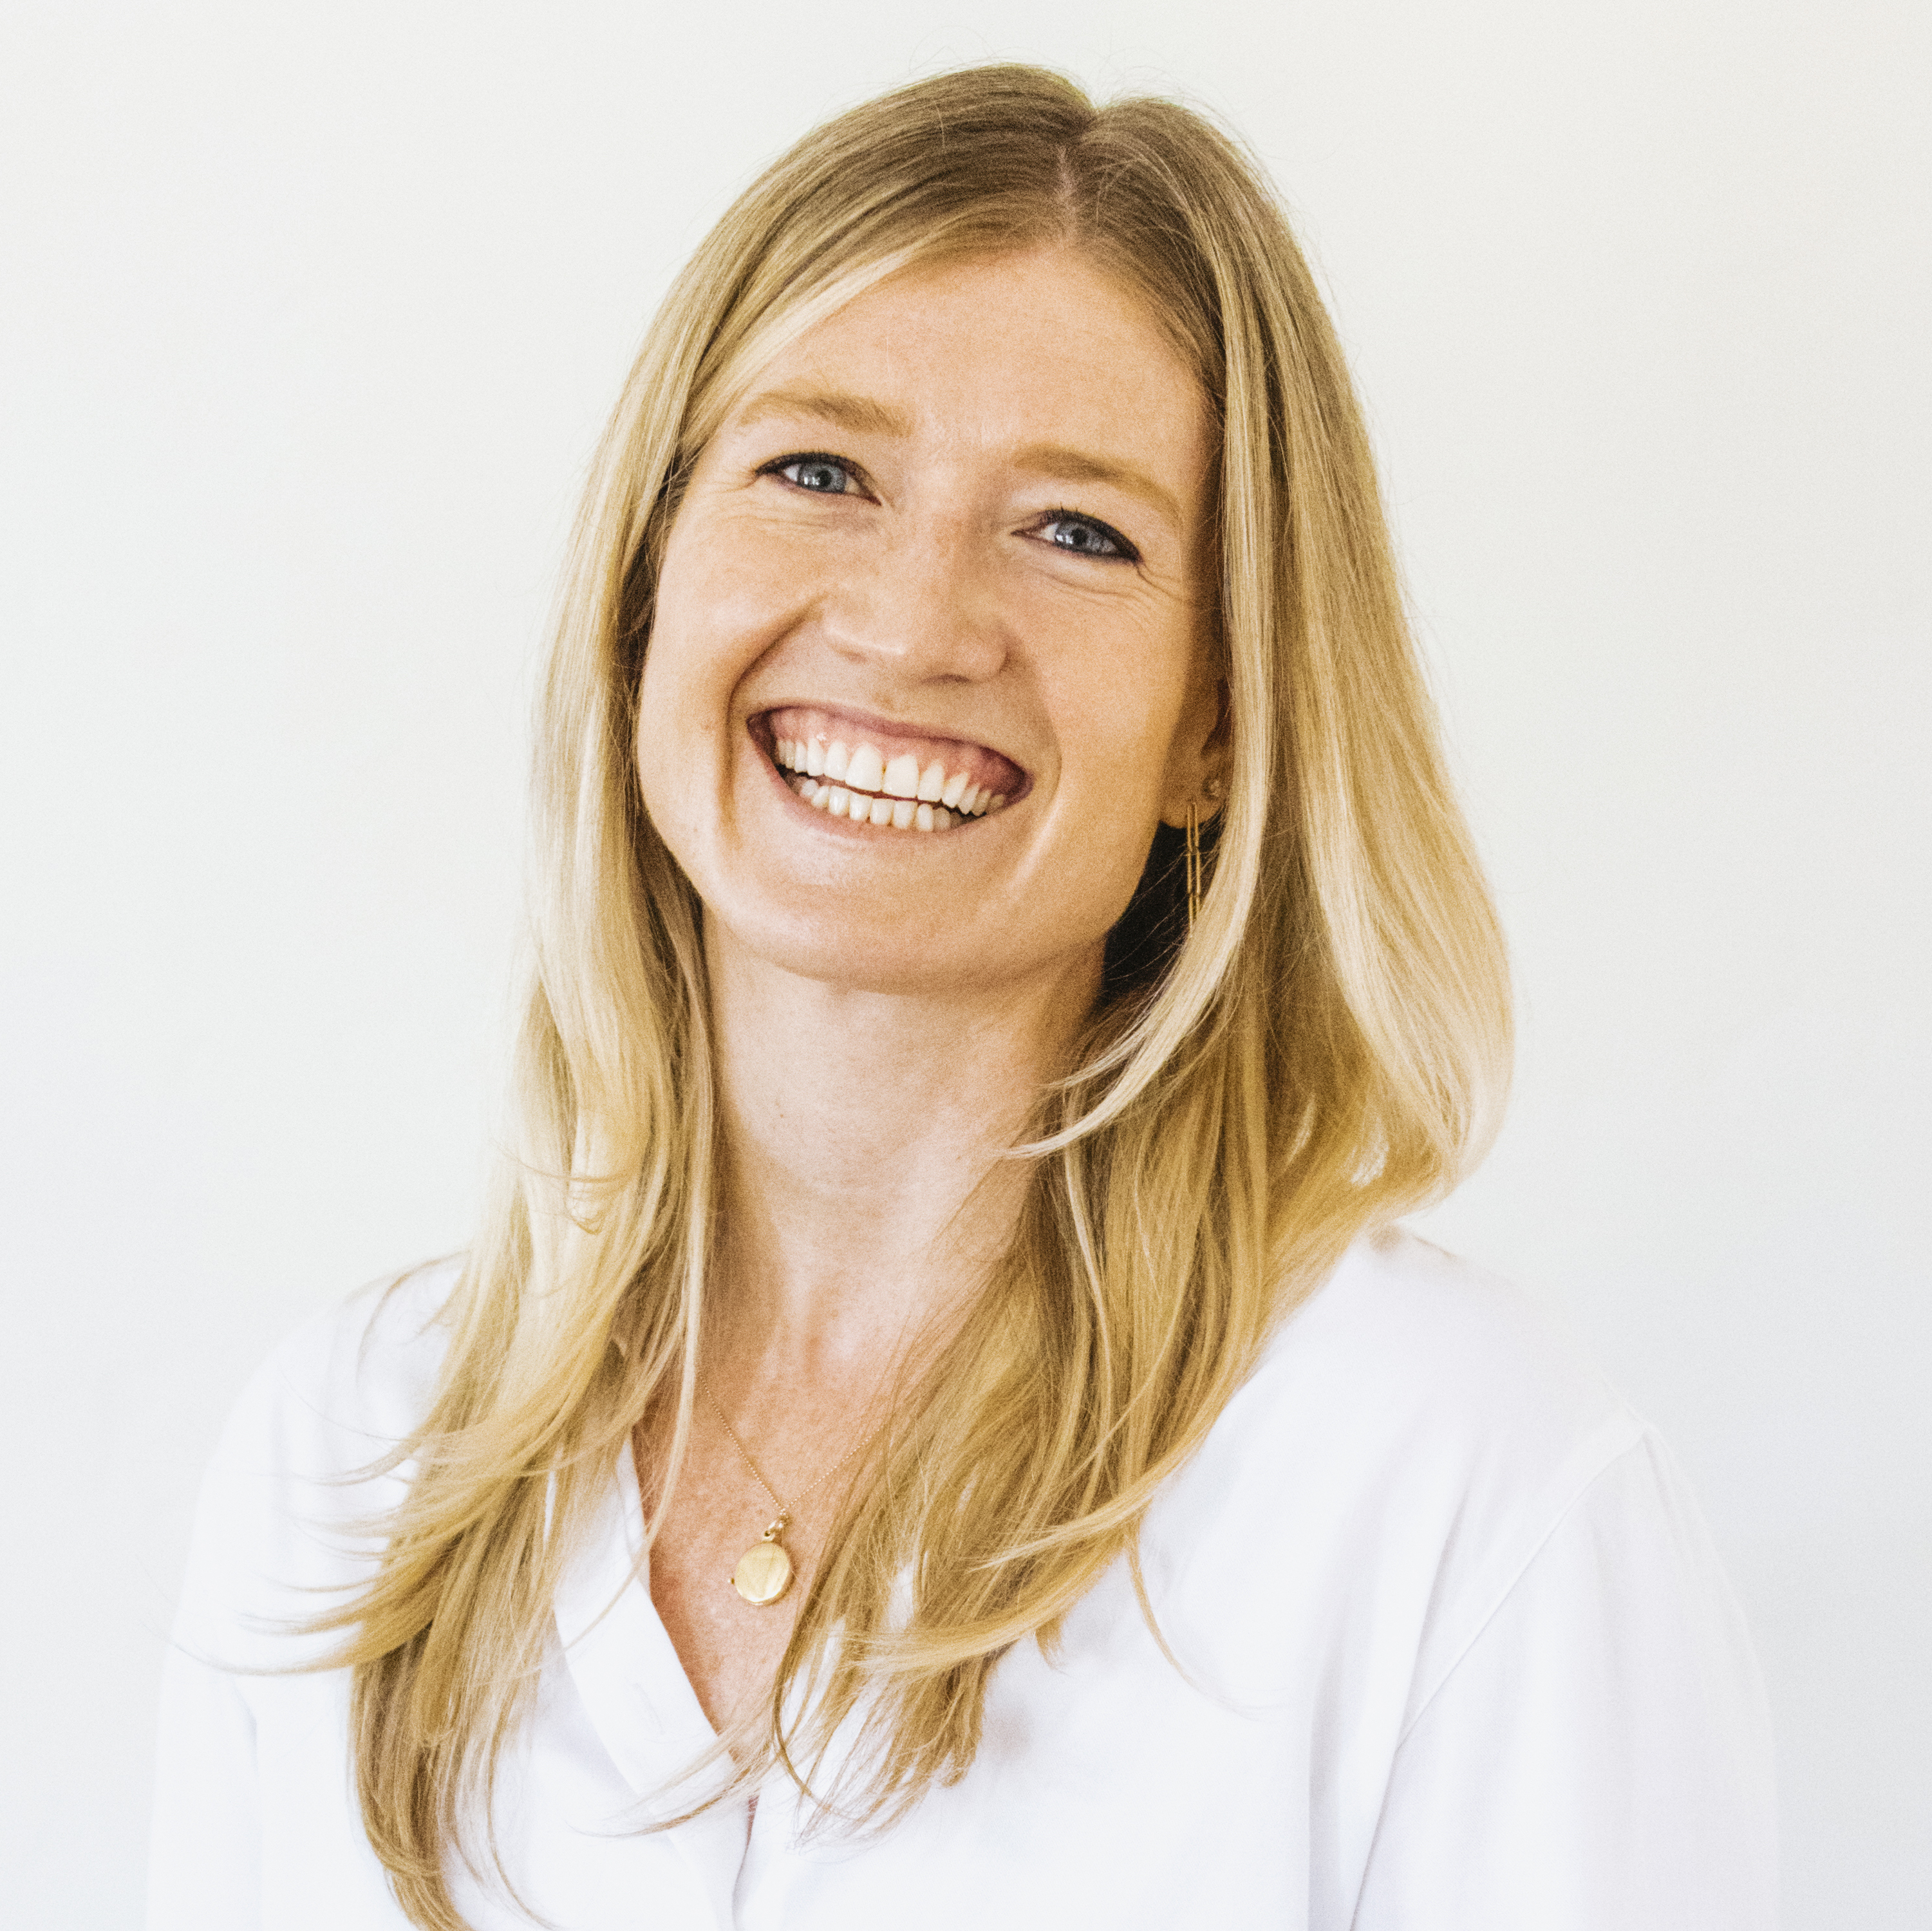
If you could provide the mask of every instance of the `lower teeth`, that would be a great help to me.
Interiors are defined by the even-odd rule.
[[[957,814],[942,806],[910,799],[888,799],[799,775],[787,778],[794,793],[814,808],[826,811],[829,815],[902,829],[944,830],[962,821],[964,814]],[[882,816],[878,809],[880,805],[887,808]]]

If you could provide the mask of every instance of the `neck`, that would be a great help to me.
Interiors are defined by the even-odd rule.
[[[717,1280],[707,1342],[717,1378],[742,1390],[803,1377],[820,1383],[853,1375],[871,1383],[958,1314],[1010,1237],[1028,1180],[1025,1164],[1000,1157],[1025,1134],[1042,1087],[1058,1075],[1098,991],[1099,956],[1069,961],[1024,984],[932,997],[863,992],[799,976],[748,953],[710,921],[706,931],[724,1134],[724,1200]]]

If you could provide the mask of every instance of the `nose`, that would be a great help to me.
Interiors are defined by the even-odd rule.
[[[837,652],[915,681],[982,682],[995,676],[1007,661],[1012,636],[999,600],[988,547],[964,517],[934,514],[909,520],[881,538],[861,562],[856,559],[820,612],[826,640]]]

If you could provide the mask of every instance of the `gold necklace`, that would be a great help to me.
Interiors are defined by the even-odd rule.
[[[788,1506],[780,1501],[754,1462],[722,1408],[700,1376],[696,1384],[746,1468],[778,1513],[758,1541],[744,1552],[732,1573],[731,1583],[742,1599],[754,1606],[767,1606],[781,1600],[789,1589],[795,1571],[792,1559],[780,1540],[800,1505],[820,1491],[877,1439],[886,1423],[871,1432]]]

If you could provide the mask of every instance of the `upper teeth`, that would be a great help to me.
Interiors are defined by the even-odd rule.
[[[794,787],[808,802],[836,816],[864,818],[875,825],[926,830],[947,829],[958,818],[980,816],[1004,806],[1006,796],[975,784],[965,771],[949,772],[938,759],[921,769],[917,758],[908,752],[886,760],[879,748],[862,741],[850,746],[840,740],[815,737],[808,740],[778,738],[776,742],[776,760],[781,767],[802,775]]]

